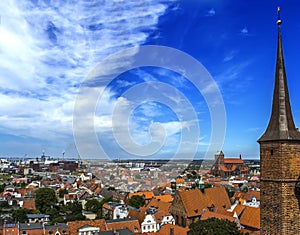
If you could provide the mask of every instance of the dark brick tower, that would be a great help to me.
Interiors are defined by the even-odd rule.
[[[300,173],[300,133],[294,123],[290,103],[283,54],[281,32],[280,28],[281,20],[278,16],[277,26],[278,24],[278,42],[274,91],[271,117],[266,131],[258,141],[260,145],[261,179],[261,235],[271,234],[290,235],[300,234],[300,216],[298,192],[298,180]],[[278,7],[278,15],[280,10]]]

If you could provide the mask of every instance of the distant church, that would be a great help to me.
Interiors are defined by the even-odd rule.
[[[258,141],[260,145],[261,181],[261,235],[269,234],[292,235],[300,234],[300,223],[299,196],[300,184],[299,180],[300,172],[300,133],[294,123],[290,103],[282,46],[281,29],[280,30],[281,20],[279,16],[277,23],[278,27],[278,41],[275,80],[272,109],[271,115],[268,126],[265,132]],[[278,7],[278,16],[280,10]]]
[[[244,174],[248,173],[248,168],[244,163],[241,156],[241,154],[239,158],[225,158],[224,154],[222,151],[218,151],[215,155],[215,160],[213,165],[211,169],[211,173],[215,175],[220,175],[221,177],[228,176]]]

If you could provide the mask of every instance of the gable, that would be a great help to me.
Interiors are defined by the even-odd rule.
[[[174,198],[169,210],[171,214],[175,215],[178,214],[185,215],[187,214],[183,203],[181,198],[180,195],[179,191],[176,191],[174,197]]]
[[[225,187],[218,187],[214,188],[206,188],[204,192],[205,192],[206,196],[211,200],[214,205],[215,209],[221,210],[225,210],[230,209],[231,205],[231,203]]]

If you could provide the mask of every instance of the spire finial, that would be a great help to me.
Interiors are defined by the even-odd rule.
[[[277,14],[278,18],[276,23],[277,23],[278,26],[280,26],[282,22],[280,15],[280,6],[278,6],[277,9]]]

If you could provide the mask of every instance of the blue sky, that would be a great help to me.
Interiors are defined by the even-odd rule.
[[[80,156],[88,158],[123,158],[170,159],[180,151],[179,157],[184,157],[196,151],[196,157],[212,157],[212,153],[204,155],[212,144],[212,126],[219,128],[221,138],[216,146],[221,146],[226,156],[235,157],[241,154],[246,158],[259,158],[259,148],[257,140],[265,130],[270,116],[274,77],[277,39],[276,13],[277,5],[281,6],[283,45],[292,108],[296,125],[300,123],[299,77],[300,27],[299,0],[281,1],[185,0],[103,1],[46,1],[38,0],[10,1],[1,1],[0,53],[0,156],[39,156],[43,152],[54,157],[61,157],[64,151],[66,157],[77,157],[78,145]],[[103,81],[107,78],[100,73],[111,73],[114,63],[108,64],[99,71],[99,63],[109,56],[131,48],[136,48],[128,58],[127,64],[131,63],[141,51],[138,47],[147,45],[165,46],[179,50],[200,62],[206,70],[199,78],[203,91],[186,77],[187,71],[178,72],[151,66],[131,69],[115,76],[108,84]],[[226,111],[226,119],[217,123],[211,119],[212,103],[207,103],[206,92],[213,86],[212,92],[220,93],[223,99],[217,104]],[[214,82],[205,84],[204,77],[210,77]],[[226,128],[226,135],[222,137],[222,128]],[[79,123],[73,123],[75,114]],[[163,54],[154,59],[162,60]],[[77,133],[81,138],[73,140]],[[219,117],[223,117],[221,108]]]

